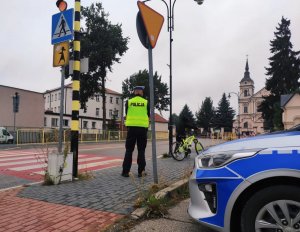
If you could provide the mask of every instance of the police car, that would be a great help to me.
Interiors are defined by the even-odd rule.
[[[205,150],[195,158],[195,167],[189,181],[189,187],[191,200],[189,205],[188,212],[193,219],[218,231],[233,232],[293,232],[300,231],[300,126],[288,131],[273,133],[232,141],[215,146]]]

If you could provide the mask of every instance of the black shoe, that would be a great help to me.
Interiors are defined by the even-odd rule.
[[[129,177],[129,173],[121,173],[121,176],[125,177]]]
[[[138,177],[143,177],[147,176],[147,173],[143,171],[144,172],[138,173]]]

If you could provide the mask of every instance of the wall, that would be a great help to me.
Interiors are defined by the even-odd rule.
[[[0,86],[0,125],[8,127],[9,130],[12,130],[14,125],[13,101],[13,97],[17,91],[20,97],[19,111],[16,115],[16,124],[15,124],[17,128],[26,127],[43,127],[44,113],[44,99],[42,93],[34,92],[26,90],[5,86]]]
[[[282,115],[283,119],[284,129],[289,129],[294,126],[300,124],[300,96],[299,94],[295,94],[289,101],[285,106],[283,109],[284,111]]]

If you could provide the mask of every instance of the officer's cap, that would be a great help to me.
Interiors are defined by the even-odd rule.
[[[145,86],[136,86],[135,85],[134,90],[144,90],[145,88]]]

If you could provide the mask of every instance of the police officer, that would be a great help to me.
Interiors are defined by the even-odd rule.
[[[138,169],[138,177],[142,177],[143,173],[145,170],[146,163],[145,156],[145,151],[147,143],[147,134],[149,123],[149,117],[150,113],[148,101],[143,97],[144,86],[135,86],[134,89],[134,97],[128,100],[125,107],[126,115],[126,120],[125,124],[127,127],[127,136],[125,145],[126,149],[125,155],[123,163],[123,170],[121,175],[125,177],[129,177],[129,173],[131,168],[132,162],[132,154],[134,150],[135,145],[137,142],[138,155],[137,159]]]

